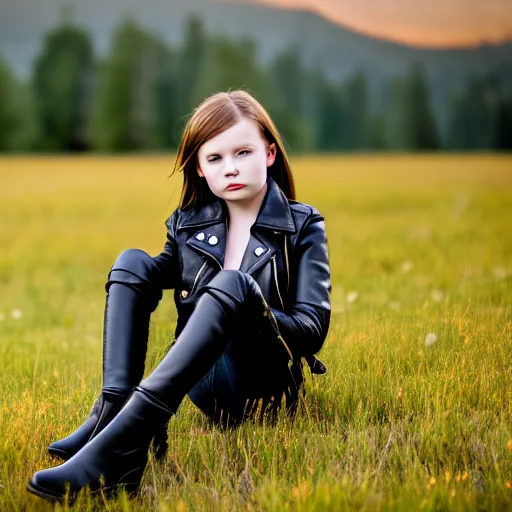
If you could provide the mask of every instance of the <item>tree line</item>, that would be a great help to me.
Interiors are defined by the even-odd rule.
[[[84,29],[67,22],[47,34],[28,80],[22,81],[15,76],[4,61],[0,60],[0,151],[75,152],[87,151],[114,152],[175,150],[184,125],[195,106],[212,92],[242,87],[255,95],[271,114],[291,151],[308,152],[391,150],[402,151],[463,150],[504,150],[512,148],[512,99],[493,77],[476,77],[450,99],[447,115],[447,130],[441,130],[434,114],[425,69],[413,64],[406,75],[394,77],[387,85],[385,105],[377,108],[371,100],[367,78],[363,72],[357,72],[341,83],[334,83],[326,78],[319,69],[306,69],[296,48],[283,51],[265,65],[258,62],[256,44],[250,40],[233,41],[221,36],[207,35],[199,17],[190,17],[181,44],[173,47],[127,18],[114,32],[110,51],[103,60],[94,54],[91,38]]]

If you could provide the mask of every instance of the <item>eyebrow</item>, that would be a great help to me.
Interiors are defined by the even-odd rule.
[[[249,149],[254,149],[254,147],[253,145],[248,143],[249,144],[244,144],[236,147],[234,150],[234,152],[236,152],[242,149],[251,148]],[[213,153],[209,153],[204,157],[206,158],[217,155],[219,155],[219,153],[217,152],[211,152]]]

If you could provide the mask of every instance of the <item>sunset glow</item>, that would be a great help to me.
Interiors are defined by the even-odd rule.
[[[488,0],[484,1],[472,0],[430,0],[429,2],[413,0],[317,0],[313,2],[305,0],[255,0],[272,5],[282,7],[307,9],[316,11],[333,20],[363,33],[412,45],[433,47],[446,46],[474,46],[484,42],[493,43],[512,40],[512,0]]]

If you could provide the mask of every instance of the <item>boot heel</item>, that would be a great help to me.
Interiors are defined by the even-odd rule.
[[[146,391],[137,387],[117,415],[102,432],[88,443],[68,461],[57,467],[42,470],[35,473],[29,483],[27,490],[45,499],[62,501],[67,494],[80,492],[82,488],[89,487],[90,492],[113,490],[120,486],[132,494],[140,485],[148,459],[148,451],[155,433],[168,423],[173,412]],[[69,484],[70,493],[66,492]]]
[[[155,435],[152,442],[154,454],[155,459],[160,462],[164,459],[168,449],[168,436],[167,423],[161,427],[161,428]]]
[[[80,427],[68,436],[58,441],[51,443],[48,448],[49,454],[65,461],[69,460],[74,455],[89,441],[105,428],[120,410],[127,397],[117,398],[113,401],[107,400],[101,393],[92,407],[88,417]]]

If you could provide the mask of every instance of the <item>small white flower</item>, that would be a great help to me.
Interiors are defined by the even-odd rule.
[[[425,346],[427,347],[431,346],[436,342],[438,338],[436,334],[432,333],[428,333],[426,336],[425,341]]]
[[[508,276],[509,278],[510,273],[508,270],[502,267],[494,267],[493,270],[493,274],[496,279],[506,279]]]
[[[410,231],[410,237],[414,239],[427,240],[431,238],[432,237],[432,233],[431,229],[425,226],[419,226],[414,229]]]
[[[395,310],[399,310],[401,307],[401,303],[398,301],[390,301],[389,306],[389,308]]]
[[[348,303],[352,303],[356,301],[359,295],[357,291],[352,291],[347,294],[346,299]]]
[[[437,289],[433,289],[431,293],[431,297],[434,302],[441,303],[444,298],[444,294],[441,290]]]
[[[470,203],[470,199],[467,195],[463,194],[459,194],[459,195],[455,197],[453,205],[453,216],[456,217],[460,217],[461,214],[465,212],[465,211],[468,207]]]
[[[411,271],[414,266],[413,262],[409,260],[407,260],[402,263],[401,268],[402,273],[407,273]]]
[[[16,308],[11,311],[11,317],[14,319],[18,319],[22,318],[23,314],[21,310]]]

